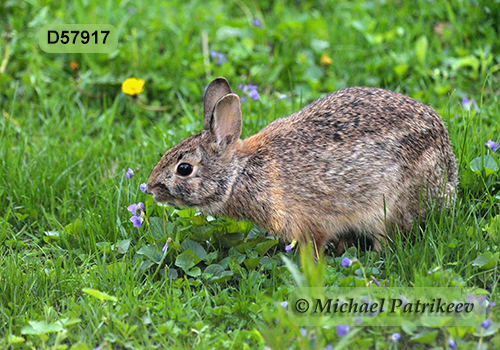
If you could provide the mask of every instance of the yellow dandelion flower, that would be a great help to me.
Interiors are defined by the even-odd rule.
[[[320,63],[323,65],[331,65],[333,61],[332,60],[325,52],[321,57],[320,59]]]
[[[138,94],[142,92],[144,89],[145,80],[133,78],[127,78],[122,84],[122,91],[126,94],[133,96]]]

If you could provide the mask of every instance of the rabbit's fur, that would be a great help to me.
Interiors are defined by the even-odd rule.
[[[289,117],[277,119],[255,135],[243,140],[239,139],[242,125],[239,97],[231,92],[229,85],[224,78],[217,78],[208,86],[204,100],[204,130],[180,143],[166,152],[153,170],[148,180],[147,191],[152,194],[155,200],[173,205],[194,207],[206,214],[227,216],[251,221],[289,241],[295,239],[301,242],[311,239],[318,250],[332,239],[341,251],[342,236],[348,233],[368,237],[377,251],[381,248],[381,243],[397,228],[408,231],[416,218],[424,218],[428,202],[446,206],[454,200],[458,181],[456,163],[444,123],[434,110],[407,96],[382,89],[359,87],[344,89],[319,99]],[[194,171],[188,176],[179,176],[177,166],[182,163],[192,165]]]

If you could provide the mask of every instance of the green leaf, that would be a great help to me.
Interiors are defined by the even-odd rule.
[[[187,274],[192,277],[196,277],[195,278],[200,276],[201,274],[201,269],[198,267],[194,267],[194,268],[188,271]]]
[[[229,38],[236,37],[242,38],[246,36],[247,32],[246,31],[239,28],[237,28],[225,26],[218,29],[216,33],[217,38],[221,41],[224,41]]]
[[[80,232],[81,230],[82,225],[82,221],[80,219],[76,219],[76,220],[69,224],[64,227],[64,232],[65,232],[71,235],[74,235]]]
[[[117,302],[118,300],[117,298],[106,293],[102,292],[98,290],[87,288],[83,288],[82,291],[87,294],[96,298],[102,301],[110,301]]]
[[[270,270],[274,270],[277,266],[278,268],[278,259],[276,258],[269,258],[265,256],[263,257],[262,257],[260,261],[260,265],[264,267],[265,269]]]
[[[178,278],[178,274],[177,269],[173,268],[169,268],[168,270],[167,277],[171,279],[176,279]]]
[[[209,264],[210,264],[218,257],[218,253],[217,250],[206,255],[204,259],[203,260]]]
[[[246,278],[248,274],[247,270],[240,266],[243,261],[242,262],[238,262],[238,260],[231,258],[228,261],[228,263],[230,270],[244,278]]]
[[[278,240],[273,239],[269,239],[259,244],[255,247],[255,249],[259,254],[261,256],[265,255],[269,249],[273,247],[278,244]]]
[[[210,278],[214,276],[220,276],[220,275],[224,270],[225,269],[221,266],[217,264],[213,264],[206,267],[203,273],[204,277],[209,278]]]
[[[231,313],[231,309],[226,305],[221,305],[223,306],[219,306],[206,310],[217,316],[221,316],[223,314],[229,314]]]
[[[128,249],[129,249],[131,240],[130,239],[126,239],[119,242],[113,248],[119,253],[123,254],[127,253]]]
[[[158,330],[162,333],[167,333],[171,334],[176,335],[179,333],[179,328],[175,325],[175,321],[174,320],[170,320],[165,323],[158,326]]]
[[[231,279],[234,274],[232,271],[224,271],[218,276],[214,276],[209,280],[218,283],[226,282],[227,281]]]
[[[448,243],[447,246],[450,248],[456,248],[462,245],[463,243],[458,241],[456,238],[452,238]]]
[[[498,166],[495,160],[490,156],[486,155],[482,157],[477,157],[470,162],[470,169],[475,173],[479,175],[480,174],[482,169],[481,166],[481,158],[482,158],[483,165],[485,172],[486,176],[488,176],[498,171]]]
[[[173,232],[175,228],[175,224],[164,220],[162,218],[156,217],[151,217],[148,219],[149,225],[149,231],[151,236],[157,241],[162,239]]]
[[[311,42],[311,47],[314,52],[318,54],[320,54],[324,52],[330,45],[331,44],[327,41],[314,39]]]
[[[250,239],[252,240],[244,241],[235,247],[239,252],[243,253],[247,253],[253,250],[255,246],[259,243],[256,239]]]
[[[194,216],[196,212],[195,209],[191,208],[187,208],[185,209],[179,210],[175,210],[174,213],[178,216],[182,218],[189,218]]]
[[[246,255],[239,252],[234,248],[231,248],[229,251],[228,262],[232,261],[236,261],[237,264],[241,265],[246,258]],[[220,265],[220,262],[219,263]]]
[[[151,261],[157,264],[161,263],[161,262],[163,258],[163,252],[155,245],[146,245],[139,249],[136,254],[139,255],[145,256],[147,258]]]
[[[455,71],[464,67],[469,67],[473,69],[475,75],[477,75],[478,70],[480,65],[480,61],[474,56],[470,55],[465,57],[454,60],[454,61],[451,66],[452,70],[454,70]]]
[[[350,275],[343,278],[338,279],[337,282],[340,288],[341,287],[351,287],[351,286],[354,281],[354,276],[352,275]]]
[[[244,262],[245,266],[250,270],[255,269],[259,264],[261,260],[261,257],[256,257],[258,258],[253,258],[245,259]]]
[[[71,350],[90,350],[89,346],[85,343],[76,343],[78,344],[74,344],[70,349]]]
[[[81,319],[79,318],[64,318],[59,320],[59,322],[65,327],[72,325],[77,324],[81,322]]]
[[[257,238],[260,234],[261,232],[259,228],[255,225],[249,231],[246,238],[248,239],[252,239]]]
[[[406,64],[401,64],[394,67],[394,72],[396,73],[399,78],[403,78],[406,74],[408,72],[409,66],[409,65],[405,63]]]
[[[43,321],[28,321],[29,325],[22,328],[21,333],[22,334],[41,335],[43,334],[62,331],[63,329],[62,325],[59,322],[47,324]]]
[[[184,252],[185,251],[189,249],[201,260],[205,258],[207,254],[204,248],[198,243],[191,240],[186,240],[181,243],[181,248]]]
[[[99,242],[95,244],[100,250],[106,254],[109,254],[111,251],[112,246],[110,242]]]
[[[47,231],[43,233],[45,234],[44,235],[43,240],[47,243],[48,243],[52,240],[58,240],[60,235],[60,232],[58,231]]]
[[[423,65],[425,62],[428,49],[428,41],[427,37],[424,35],[418,39],[416,43],[415,48],[416,55],[420,63]]]
[[[477,174],[480,174],[481,170],[481,157],[477,157],[470,162],[469,166],[471,170],[472,171]]]
[[[188,273],[189,270],[201,261],[198,256],[197,256],[189,249],[177,256],[175,263],[175,265],[181,268],[184,272]]]
[[[243,242],[244,237],[243,233],[239,232],[234,232],[236,233],[229,233],[221,237],[222,240],[227,246],[232,247],[237,246],[242,240]]]
[[[500,256],[500,252],[498,252],[494,254],[490,252],[486,252],[477,257],[473,262],[472,265],[475,266],[479,267],[481,269],[486,270],[494,268],[497,264]]]
[[[27,218],[28,216],[28,214],[15,213],[14,215],[16,216],[19,221],[21,221]]]
[[[426,333],[425,332],[423,333],[418,334],[411,338],[413,340],[420,343],[427,344],[434,344],[434,342],[439,332],[437,331],[439,330],[434,330],[434,331]]]
[[[26,340],[22,337],[19,337],[14,335],[10,335],[7,337],[7,341],[9,345],[12,344],[21,343],[25,341]]]

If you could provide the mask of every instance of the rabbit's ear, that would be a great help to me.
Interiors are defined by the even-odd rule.
[[[219,100],[215,106],[213,114],[213,122],[211,126],[211,131],[216,137],[219,144],[224,147],[230,145],[240,137],[242,128],[241,104],[238,95],[232,93],[226,95]]]
[[[215,106],[220,99],[226,95],[232,93],[228,82],[224,77],[220,77],[213,80],[207,87],[204,98],[204,129],[209,130],[212,123],[212,114],[213,116]]]

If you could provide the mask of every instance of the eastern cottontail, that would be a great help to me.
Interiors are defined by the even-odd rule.
[[[381,89],[360,87],[348,88],[319,99],[289,117],[278,119],[255,135],[244,140],[239,139],[242,127],[240,98],[232,92],[226,79],[218,77],[208,85],[204,99],[204,130],[180,143],[166,152],[151,172],[146,190],[155,200],[173,205],[194,207],[206,214],[227,216],[237,219],[247,219],[289,241],[295,239],[301,242],[311,239],[317,250],[331,240],[337,244],[338,252],[342,251],[343,235],[365,237],[372,241],[373,248],[379,251],[382,242],[397,228],[408,230],[415,219],[425,217],[426,202],[432,201],[445,206],[454,201],[457,182],[457,167],[446,128],[438,114],[431,108],[405,95]]]

